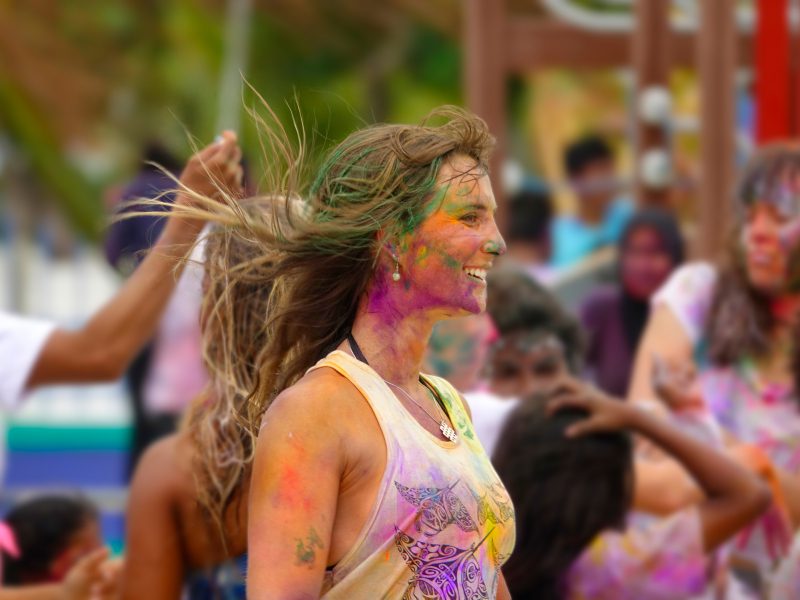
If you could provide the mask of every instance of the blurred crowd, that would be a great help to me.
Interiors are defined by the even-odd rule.
[[[471,408],[474,429],[513,501],[517,524],[516,547],[502,569],[513,598],[717,598],[800,599],[800,416],[796,318],[800,308],[800,151],[788,145],[761,149],[746,170],[736,202],[737,227],[726,256],[717,263],[691,262],[682,223],[668,207],[639,207],[621,186],[612,148],[600,135],[577,139],[564,150],[564,168],[577,205],[574,214],[558,214],[547,184],[529,177],[507,193],[507,250],[487,277],[487,313],[443,322],[436,326],[425,357],[426,371],[446,378],[463,394]],[[159,573],[164,589],[190,600],[245,598],[246,488],[197,503],[197,482],[216,475],[196,466],[205,439],[197,424],[214,409],[196,399],[210,386],[216,395],[235,394],[219,386],[219,370],[207,368],[216,351],[203,314],[216,295],[238,292],[213,288],[203,270],[237,267],[213,244],[197,246],[155,319],[143,350],[131,341],[126,380],[135,407],[126,555],[122,561],[106,562],[95,509],[88,499],[71,495],[40,497],[13,507],[0,527],[3,591],[58,587],[52,598],[139,597],[138,579],[145,572]],[[109,229],[105,247],[109,263],[133,279],[168,223],[182,166],[154,145],[145,155],[164,169],[145,164],[137,177],[117,193],[122,212],[145,212],[144,216],[119,220]],[[243,328],[265,315],[268,290],[249,291],[238,318]],[[486,499],[482,519],[500,521],[504,504]],[[179,546],[183,561],[164,565],[163,546]],[[160,199],[159,204],[134,204],[140,198]],[[40,374],[17,389],[47,380]],[[238,375],[256,386],[253,374]],[[203,510],[216,504],[222,513]]]

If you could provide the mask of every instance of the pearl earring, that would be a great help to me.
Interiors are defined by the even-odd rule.
[[[399,270],[399,261],[397,256],[393,254],[393,256],[395,263],[395,268],[393,273],[392,276],[393,281],[398,282],[401,278]]]

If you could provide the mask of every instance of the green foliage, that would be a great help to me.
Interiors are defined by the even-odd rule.
[[[111,0],[89,0],[79,3],[59,3],[59,20],[47,35],[59,36],[75,50],[73,61],[105,82],[107,102],[83,124],[87,137],[114,149],[115,168],[101,181],[93,181],[70,166],[62,151],[75,140],[58,139],[55,117],[47,107],[25,101],[24,81],[6,80],[0,90],[0,120],[16,123],[7,129],[19,147],[32,156],[32,162],[78,230],[93,237],[102,212],[98,189],[105,184],[126,179],[139,162],[139,150],[147,140],[157,139],[184,159],[191,151],[187,133],[201,145],[213,139],[218,116],[220,74],[225,54],[225,11],[219,4],[188,0],[170,2]],[[384,29],[367,27],[336,7],[336,3],[311,2],[314,17],[306,27],[273,8],[257,4],[250,22],[249,57],[244,77],[266,99],[287,127],[291,107],[298,108],[319,149],[328,147],[362,124],[386,120],[417,121],[438,104],[460,102],[461,57],[458,42],[408,16],[391,21]],[[257,165],[260,152],[253,124],[245,114],[243,103],[240,136],[247,156]],[[46,18],[30,9],[25,26],[34,29],[46,26],[36,20]],[[49,102],[62,102],[68,95],[55,90]],[[378,6],[363,9],[378,21],[381,13]],[[252,95],[244,94],[243,102],[251,103]]]

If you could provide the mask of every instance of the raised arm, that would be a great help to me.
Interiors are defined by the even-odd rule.
[[[247,597],[252,600],[302,600],[319,598],[329,554],[341,476],[345,465],[345,440],[341,438],[342,427],[337,424],[343,417],[334,410],[336,392],[323,386],[300,384],[281,393],[267,412],[257,442],[249,496]]]
[[[653,387],[652,375],[654,371],[654,356],[658,356],[667,363],[679,365],[688,365],[693,363],[693,347],[690,337],[670,307],[662,304],[653,308],[636,354],[633,371],[628,393],[628,399],[635,402],[657,399],[658,395]]]
[[[695,479],[705,495],[698,503],[703,532],[704,547],[708,551],[713,550],[762,513],[769,506],[770,496],[768,488],[756,477],[723,453],[685,434],[666,420],[656,417],[635,406],[609,398],[599,393],[582,389],[556,398],[549,407],[552,412],[564,406],[581,407],[589,412],[587,419],[573,426],[570,435],[582,435],[611,430],[629,429],[649,439],[678,461]]]
[[[196,241],[203,226],[202,221],[170,217],[158,241],[146,258],[114,297],[101,308],[80,330],[57,329],[48,338],[27,381],[27,389],[46,384],[113,380],[119,377],[139,350],[153,334],[172,293],[182,266],[181,261]],[[181,182],[190,189],[212,198],[218,189],[212,178],[235,194],[241,193],[240,153],[234,132],[225,132],[220,141],[208,146],[191,158],[181,176]],[[187,194],[177,193],[176,204],[191,204],[191,199]]]

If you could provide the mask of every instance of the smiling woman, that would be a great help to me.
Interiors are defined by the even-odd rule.
[[[737,219],[726,262],[718,266],[701,263],[688,264],[677,270],[653,298],[653,307],[637,354],[630,396],[635,400],[654,398],[655,390],[651,378],[654,355],[671,366],[685,368],[697,360],[699,384],[669,398],[670,407],[684,417],[698,413],[721,432],[727,444],[741,443],[758,445],[778,472],[781,485],[776,491],[779,500],[754,528],[743,533],[733,552],[739,570],[751,569],[754,580],[768,581],[775,562],[785,550],[780,540],[800,522],[800,415],[797,322],[800,315],[800,163],[800,149],[796,144],[780,143],[760,148],[745,168],[736,203]],[[655,486],[665,490],[676,487],[674,477]]]
[[[290,169],[275,179],[283,184],[269,192],[284,196],[300,195],[307,199],[304,212],[287,216],[288,230],[268,230],[246,215],[232,214],[227,223],[260,241],[268,255],[277,256],[267,275],[273,284],[264,347],[258,358],[259,384],[240,420],[256,441],[251,473],[248,534],[248,598],[400,598],[418,595],[436,598],[507,598],[500,568],[514,546],[514,517],[510,500],[474,433],[466,403],[447,381],[420,373],[423,354],[434,323],[442,319],[478,313],[486,308],[486,273],[505,246],[494,219],[496,205],[485,165],[493,140],[482,120],[460,109],[445,106],[420,125],[377,125],[353,133],[328,154],[309,189],[285,184],[297,173],[296,163],[286,156]],[[273,148],[288,148],[281,136],[272,135]],[[236,269],[223,276],[236,279]]]

